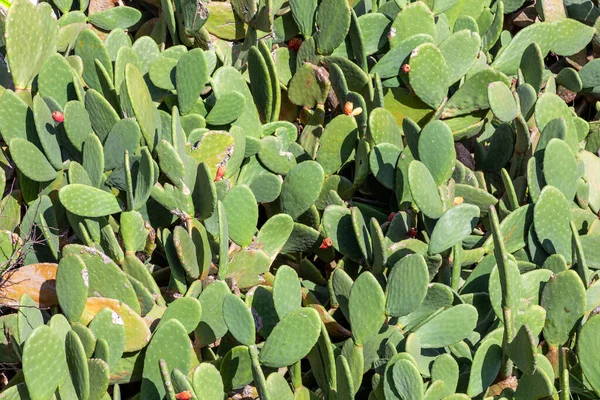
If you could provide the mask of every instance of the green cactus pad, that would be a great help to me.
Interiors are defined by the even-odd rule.
[[[88,358],[92,357],[96,344],[96,339],[90,329],[81,323],[76,323],[72,325],[72,331],[76,333],[80,340],[84,348],[85,353],[85,357]]]
[[[277,214],[269,219],[261,228],[257,235],[256,242],[257,243],[262,245],[262,249],[273,259],[276,257],[286,243],[292,232],[294,226],[293,224],[293,220],[288,214]]]
[[[36,136],[34,119],[32,110],[27,103],[19,97],[11,90],[4,90],[0,99],[0,127],[4,139],[9,145],[12,138],[17,138],[33,140]]]
[[[231,348],[223,358],[220,365],[220,374],[223,381],[224,389],[228,392],[232,390],[240,389],[253,381],[252,364],[248,347],[242,345]]]
[[[439,44],[439,48],[445,59],[449,69],[449,84],[452,84],[461,79],[470,69],[475,63],[479,54],[479,50],[481,46],[482,38],[477,33],[466,30],[461,30],[454,33],[445,39]]]
[[[229,238],[241,247],[247,247],[252,241],[255,231],[258,218],[258,209],[256,200],[250,188],[244,185],[239,185],[229,191],[223,200],[223,206],[227,215]]]
[[[281,374],[274,372],[269,375],[266,380],[266,385],[270,395],[274,398],[285,400],[294,400],[294,395],[287,381]]]
[[[434,39],[437,39],[437,28],[436,30],[434,15],[424,2],[420,1],[403,8],[394,19],[388,35],[391,47],[395,47],[404,40],[416,34],[426,34],[430,36]]]
[[[451,208],[444,212],[436,224],[431,236],[431,240],[429,244],[429,253],[434,254],[442,252],[461,242],[471,233],[477,223],[480,214],[479,207],[469,204],[460,204]]]
[[[265,122],[269,122],[272,120],[274,95],[274,91],[279,88],[272,88],[272,83],[269,77],[269,72],[266,61],[261,52],[256,46],[249,49],[248,58],[248,71],[251,85],[251,89],[261,120]]]
[[[448,346],[459,342],[467,337],[475,327],[477,322],[477,313],[476,308],[468,304],[461,304],[443,311],[435,316],[417,329],[415,332],[420,339],[422,348],[436,348]],[[439,336],[440,331],[449,333],[447,335]]]
[[[407,178],[414,202],[424,214],[430,218],[435,219],[441,217],[444,211],[443,204],[437,186],[433,177],[425,165],[416,160],[409,163]]]
[[[389,143],[382,143],[382,144],[375,146],[371,151],[369,155],[369,166],[373,174],[380,183],[389,189],[393,189],[395,186],[395,168],[401,153],[401,149]]]
[[[389,143],[401,149],[403,148],[402,135],[402,131],[398,125],[392,113],[384,108],[374,108],[369,114],[369,131],[374,143],[376,144]]]
[[[116,198],[110,193],[86,185],[76,184],[72,184],[64,187],[59,191],[59,195],[61,202],[65,208],[74,214],[86,217],[99,217],[121,212],[121,208]]]
[[[140,396],[146,398],[164,397],[165,393],[165,389],[162,383],[161,373],[158,362],[160,358],[164,359],[171,368],[176,368],[185,373],[189,372],[190,368],[191,357],[193,353],[192,346],[185,328],[180,322],[174,319],[170,319],[165,323],[154,334],[148,346],[144,359],[143,378],[141,388]]]
[[[103,90],[98,73],[95,67],[95,60],[98,60],[104,67],[111,77],[113,73],[112,63],[109,55],[103,42],[93,30],[83,30],[79,35],[75,43],[75,54],[81,57],[84,66],[83,73],[83,78],[89,87],[103,94]]]
[[[468,77],[464,84],[456,91],[448,101],[442,114],[445,117],[453,117],[470,113],[475,111],[489,109],[489,100],[487,90],[488,84],[499,81],[504,82],[508,87],[509,81],[505,75],[490,68],[482,68],[481,70]]]
[[[56,100],[63,109],[69,100],[74,100],[77,98],[73,84],[73,76],[71,67],[64,57],[54,54],[46,59],[40,71],[38,78],[38,88],[39,94],[43,97],[49,96]]]
[[[89,114],[89,119],[94,132],[96,133],[102,142],[106,140],[106,138],[115,124],[119,121],[119,117],[114,109],[101,93],[93,89],[89,89],[85,95],[85,108]],[[78,131],[77,136],[78,138],[82,137],[81,141],[82,143],[88,135],[82,138],[83,132],[89,133],[87,130],[87,119],[84,117],[80,124],[73,124],[73,127]],[[74,116],[76,117],[84,112],[80,111]],[[82,134],[78,134],[80,130]]]
[[[329,81],[323,78],[323,72],[315,66],[305,62],[297,71],[290,81],[288,88],[288,96],[290,101],[294,104],[301,105],[312,108],[317,104],[321,104],[325,102],[328,93],[331,85]]]
[[[208,80],[208,69],[203,49],[193,49],[184,54],[179,60],[175,71],[178,103],[182,113],[187,113],[191,110],[199,96],[204,86]]]
[[[493,383],[501,368],[502,354],[502,348],[499,342],[493,338],[487,338],[482,341],[474,355],[472,367],[469,378],[469,382],[467,392],[469,396],[474,397],[482,393]]]
[[[32,143],[25,139],[15,138],[10,141],[9,147],[12,158],[19,170],[27,177],[37,182],[43,182],[50,181],[56,178],[57,174],[56,171],[41,151]]]
[[[510,358],[514,361],[516,366],[522,371],[527,374],[533,374],[537,368],[537,364],[535,356],[535,350],[536,352],[535,344],[536,340],[530,329],[526,325],[522,325],[509,345],[507,349],[507,352]]]
[[[90,400],[101,400],[105,395],[109,385],[109,381],[110,377],[109,372],[109,366],[103,360],[99,359],[91,359],[87,360],[89,372],[90,380]]]
[[[40,14],[33,4],[27,1],[21,0],[16,0],[9,9],[6,19],[6,25],[4,29],[7,55],[10,61],[12,74],[15,86],[19,89],[24,89],[30,87],[32,81],[41,68],[46,54],[45,43],[46,37],[44,22]]]
[[[192,372],[192,385],[197,395],[198,400],[222,400],[224,393],[224,389],[222,380],[218,370],[210,363],[200,363]]]
[[[63,248],[63,254],[65,257],[69,255],[78,255],[84,263],[88,272],[88,296],[105,297],[116,299],[122,301],[134,310],[139,314],[140,310],[136,295],[125,274],[113,261],[104,254],[94,248],[73,244]]]
[[[427,34],[417,34],[409,37],[400,42],[382,57],[372,69],[371,73],[380,75],[381,79],[396,77],[402,73],[402,65],[407,63],[412,51],[420,45],[427,43],[434,43],[434,38]]]
[[[571,234],[569,223],[572,217],[568,201],[558,189],[552,186],[546,186],[542,191],[534,207],[534,213],[533,224],[538,239],[546,251],[550,254],[560,254],[570,263],[572,259]]]
[[[544,337],[550,346],[561,346],[567,341],[578,320],[584,314],[586,307],[585,287],[576,272],[572,270],[557,273],[546,285],[543,290],[540,305],[546,309],[547,317],[544,329]]]
[[[124,164],[124,154],[126,150],[130,154],[134,154],[138,146],[141,136],[139,125],[132,119],[124,119],[118,121],[112,128],[108,134],[104,146],[104,166],[105,170],[112,170]]]
[[[338,0],[331,0],[333,1],[322,2],[317,9],[315,21],[317,32],[316,39],[317,49],[320,54],[330,54],[341,44],[348,33],[350,27],[351,19],[350,7],[346,1]]]
[[[568,201],[573,199],[577,190],[578,176],[577,160],[566,142],[556,138],[549,141],[544,152],[543,170],[546,183],[559,189]]]
[[[432,364],[431,371],[431,377],[432,381],[444,381],[444,392],[446,396],[452,394],[456,391],[456,387],[458,383],[459,375],[459,371],[457,362],[449,353],[438,356]]]
[[[77,150],[81,151],[83,147],[83,143],[90,133],[93,133],[92,127],[88,113],[84,105],[79,101],[69,101],[64,108],[64,115],[65,119],[63,125],[63,127],[69,140]]]
[[[310,0],[308,3],[301,0],[291,0],[290,3],[291,12],[294,20],[296,23],[300,32],[304,37],[308,37],[312,35],[314,27],[314,21],[316,9],[318,4],[317,0]]]
[[[108,308],[104,308],[94,317],[89,326],[90,329],[94,334],[97,339],[105,339],[109,345],[109,352],[105,361],[110,367],[114,367],[119,359],[121,358],[125,345],[125,329],[123,319],[115,312]]]
[[[223,317],[230,332],[237,341],[243,345],[250,346],[254,345],[256,339],[255,334],[256,329],[254,323],[254,319],[252,314],[243,300],[233,294],[227,294],[223,300]]]
[[[88,293],[89,278],[87,269],[82,259],[76,255],[62,257],[57,270],[56,281],[56,290],[60,306],[63,312],[70,322],[77,322],[84,309]]]
[[[447,95],[448,87],[450,83],[450,73],[444,57],[440,50],[433,44],[426,43],[419,46],[412,51],[409,64],[410,66],[409,78],[410,84],[416,95],[426,104],[432,108],[437,109]]]
[[[160,57],[150,64],[148,72],[150,78],[153,84],[162,89],[167,90],[175,90],[175,68],[178,62],[176,59],[165,57]]]
[[[201,343],[206,344],[212,343],[223,336],[227,331],[227,326],[223,317],[222,308],[223,300],[230,292],[228,286],[223,282],[214,282],[205,288],[199,297],[199,300],[202,306],[203,313],[199,324],[195,331],[197,336]]]
[[[234,139],[232,135],[226,132],[220,131],[209,131],[205,133],[192,151],[190,155],[195,158],[198,162],[202,162],[206,163],[210,170],[213,181],[217,171],[219,166],[226,166],[228,161],[233,153],[235,148],[234,143]]]
[[[280,319],[289,313],[301,308],[302,298],[302,293],[300,283],[296,271],[290,267],[285,265],[280,267],[277,271],[273,285],[273,298],[275,308]]]
[[[104,179],[104,158],[103,147],[97,136],[93,134],[89,134],[83,144],[83,163],[82,165],[90,179],[90,183],[95,187],[100,187],[100,186]]]
[[[424,299],[427,293],[429,278],[429,274],[426,262],[422,255],[418,254],[413,254],[403,258],[395,264],[391,270],[388,280],[388,285],[386,291],[386,313],[391,316],[400,317],[408,314],[417,309]]]
[[[41,325],[32,331],[24,345],[22,358],[24,379],[32,400],[42,400],[50,398],[64,378],[66,371],[64,345],[56,333],[48,326]]]
[[[491,109],[494,114],[500,121],[508,123],[512,121],[517,117],[518,111],[517,105],[515,102],[512,91],[501,81],[489,83],[487,88],[488,92],[488,99]]]
[[[110,31],[117,28],[125,29],[129,28],[136,24],[140,19],[142,15],[140,11],[134,8],[126,6],[121,6],[104,10],[90,15],[88,19],[90,23],[102,29]]]
[[[330,239],[334,248],[344,255],[352,259],[357,261],[362,258],[362,254],[352,227],[352,220],[351,211],[344,207],[336,205],[331,205],[326,208],[323,215],[322,224],[325,235]]]
[[[70,379],[75,392],[79,398],[88,398],[90,392],[89,373],[88,365],[84,347],[78,335],[73,331],[68,331],[66,337],[65,346],[65,350],[69,374],[68,380]]]
[[[456,157],[456,153],[454,149],[454,141],[451,130],[444,122],[438,121],[433,121],[425,126],[420,133],[418,143],[418,152],[420,160],[427,168],[433,177],[437,186],[446,181],[451,177],[454,167],[454,162]]]
[[[596,352],[600,346],[599,343],[597,334],[600,321],[600,317],[596,316],[593,316],[584,324],[580,332],[577,343],[577,352],[583,373],[594,390],[596,394],[600,393],[599,381],[600,373],[595,357]]]
[[[206,123],[217,126],[224,125],[234,122],[241,114],[245,108],[245,99],[244,95],[238,92],[230,92],[220,97],[215,104],[206,117]]]
[[[260,362],[268,367],[278,368],[291,365],[305,357],[317,341],[320,330],[320,319],[318,314],[313,308],[301,308],[287,314],[275,327],[267,339],[259,356]],[[284,343],[288,344],[285,346],[281,345]]]
[[[307,161],[294,166],[286,176],[283,183],[280,196],[282,209],[293,218],[297,218],[309,209],[315,202],[320,194],[324,179],[324,172],[322,167],[317,162],[311,161]]]
[[[127,95],[137,121],[139,123],[142,134],[149,149],[152,151],[157,143],[158,139],[157,128],[158,130],[158,116],[152,102],[151,96],[144,81],[143,76],[138,68],[131,64],[128,64],[125,69],[125,82],[127,89]]]
[[[376,335],[385,319],[385,295],[383,291],[375,278],[371,273],[365,272],[358,277],[352,286],[348,302],[350,322],[352,327],[354,342],[358,345],[364,344],[367,340]]]
[[[568,54],[573,54],[581,50],[582,46],[588,43],[593,34],[593,30],[588,30],[586,26],[577,21],[569,19],[563,19],[552,23],[546,22],[532,25],[520,31],[500,55],[496,58],[492,64],[493,68],[508,74],[516,74],[521,57],[526,48],[532,43],[536,42],[542,50],[542,56],[545,56],[549,50],[559,55]]]

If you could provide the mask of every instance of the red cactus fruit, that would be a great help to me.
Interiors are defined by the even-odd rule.
[[[219,166],[216,173],[215,182],[216,182],[220,181],[223,177],[226,171],[224,166]]]
[[[328,249],[332,244],[332,240],[328,237],[326,238],[325,238],[320,246],[320,249]]]
[[[409,64],[403,64],[401,68],[402,72],[406,74],[408,74],[409,73],[411,69]]]
[[[291,39],[290,39],[288,43],[288,48],[293,51],[295,52],[299,52],[298,51],[303,42],[302,39],[296,37]]]
[[[417,235],[417,231],[416,229],[411,227],[408,232],[408,236],[411,238],[415,238]]]
[[[174,397],[178,400],[188,400],[192,398],[192,395],[190,391],[182,391],[184,392],[177,393]]]
[[[351,102],[346,102],[344,105],[344,113],[347,115],[351,115],[354,109],[353,103]]]
[[[397,213],[391,212],[388,217],[388,222],[391,222],[394,218],[396,214]]]
[[[58,111],[54,111],[52,114],[52,118],[58,123],[62,123],[64,120],[64,115],[62,112]]]

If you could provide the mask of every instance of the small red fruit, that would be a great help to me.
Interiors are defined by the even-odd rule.
[[[394,218],[396,214],[397,213],[391,212],[388,217],[388,222],[391,222]]]
[[[409,64],[406,64],[402,65],[401,69],[403,73],[408,74],[410,72],[411,68]]]
[[[52,117],[56,122],[61,123],[64,121],[64,115],[62,112],[58,111],[54,111],[52,114]]]
[[[417,235],[417,231],[416,229],[411,227],[408,232],[408,236],[411,238],[415,238]]]
[[[177,393],[175,396],[176,400],[188,400],[192,398],[192,395],[190,391],[182,391],[184,392]]]
[[[303,42],[302,39],[298,38],[293,38],[289,40],[288,44],[288,48],[293,51],[295,52],[299,52],[298,51]]]
[[[221,166],[219,166],[216,173],[215,182],[219,182],[221,180],[225,173],[226,172],[225,167]]]
[[[327,249],[332,246],[332,240],[328,237],[326,238],[325,238],[320,246],[320,249]]]
[[[346,102],[344,105],[344,113],[347,115],[351,115],[354,109],[353,103],[351,102]]]

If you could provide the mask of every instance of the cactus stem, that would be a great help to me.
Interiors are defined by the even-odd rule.
[[[296,390],[302,386],[302,374],[300,362],[297,362],[291,366],[289,371],[292,379],[292,384]]]
[[[455,245],[452,252],[452,281],[451,286],[453,290],[457,291],[460,283],[461,269],[462,247],[460,243]]]
[[[560,400],[570,400],[569,375],[569,370],[568,370],[565,358],[565,349],[560,345],[558,349],[559,363],[560,392],[559,396]]]
[[[579,236],[577,229],[573,221],[571,221],[570,225],[573,237],[573,241],[576,249],[577,261],[577,266],[576,270],[578,274],[583,282],[585,289],[587,289],[589,285],[588,279],[589,273],[586,261],[585,256]]]
[[[250,355],[252,363],[252,371],[255,385],[259,395],[260,399],[266,400],[270,400],[271,397],[268,391],[265,377],[261,368],[260,363],[258,357],[258,351],[254,345],[248,348]]]
[[[494,253],[497,263],[501,286],[502,298],[502,306],[504,321],[504,332],[502,346],[502,359],[501,376],[504,378],[511,376],[513,371],[513,364],[507,353],[507,348],[514,336],[514,319],[512,307],[513,301],[511,293],[510,282],[507,275],[508,254],[505,247],[504,239],[500,230],[498,218],[495,207],[492,204],[489,208],[490,221],[494,244]]]
[[[506,169],[502,168],[501,173],[502,180],[504,185],[508,201],[508,210],[513,211],[519,207],[518,199],[511,179]]]

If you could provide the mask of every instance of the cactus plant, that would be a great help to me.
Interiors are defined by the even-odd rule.
[[[51,2],[1,1],[0,145],[0,274],[0,358],[8,383],[0,388],[0,398],[63,399],[293,399],[481,399],[596,398],[600,395],[600,375],[594,355],[598,351],[600,175],[598,114],[599,63],[595,60],[599,9],[593,1],[521,0],[296,0],[158,1],[100,4],[90,1],[55,0]]]

